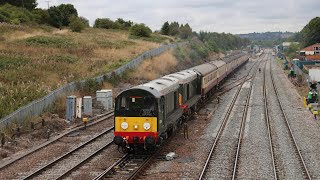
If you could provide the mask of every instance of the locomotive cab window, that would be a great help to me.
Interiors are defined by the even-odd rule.
[[[156,100],[154,97],[150,96],[144,96],[146,97],[140,96],[122,96],[117,99],[116,105],[116,110],[117,110],[122,114],[134,116],[155,116],[156,114]]]

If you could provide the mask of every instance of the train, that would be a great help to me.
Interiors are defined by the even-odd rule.
[[[123,91],[115,98],[114,121],[114,137],[113,142],[123,151],[132,151],[137,149],[152,150],[159,146],[175,132],[198,108],[205,100],[212,95],[214,91],[224,79],[238,68],[249,60],[249,56],[245,51],[236,55],[229,56],[220,60],[211,61],[185,70],[164,76],[158,79],[153,80],[144,84],[139,85]]]

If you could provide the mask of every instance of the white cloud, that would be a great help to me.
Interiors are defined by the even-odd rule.
[[[87,1],[81,0],[50,0],[50,6],[57,5],[64,3],[68,3],[72,4],[77,8],[79,15],[88,18],[93,25],[95,19],[106,17],[113,19],[122,18],[146,24],[154,30],[160,29],[162,24],[166,21],[177,21],[180,23],[189,23],[193,29],[197,31],[202,30],[219,32],[238,33],[276,31],[299,31],[314,17],[319,16],[318,11],[320,4],[320,0],[306,0],[302,1],[288,0],[268,0],[264,1],[252,0],[241,0],[236,1],[232,0],[174,0],[176,1],[168,0],[155,1],[145,0],[116,0],[118,1],[104,0]],[[39,7],[43,8],[47,8],[46,0],[38,0]]]

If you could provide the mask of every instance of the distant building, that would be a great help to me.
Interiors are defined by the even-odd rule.
[[[315,81],[320,82],[320,64],[316,64],[314,65],[303,65],[303,70],[307,72],[308,72],[308,74],[310,78],[311,81]]]
[[[299,42],[283,42],[282,44],[283,50],[287,49],[291,44],[299,44]]]
[[[317,43],[300,50],[300,56],[304,57],[305,60],[320,60],[320,43]]]

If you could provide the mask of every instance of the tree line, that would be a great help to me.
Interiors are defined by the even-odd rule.
[[[77,9],[71,4],[61,4],[58,6],[51,6],[48,10],[37,8],[37,0],[0,0],[0,22],[5,22],[15,24],[28,23],[47,24],[57,28],[68,27],[73,31],[80,32],[86,27],[89,27],[89,21],[83,17],[79,17]],[[235,48],[239,48],[249,43],[249,39],[242,39],[234,35],[222,33],[222,34],[217,33],[201,32],[199,33],[193,32],[191,27],[188,23],[184,24],[175,21],[169,23],[167,20],[162,26],[158,33],[183,39],[190,39],[193,37],[197,37],[207,45],[211,51],[227,50]],[[130,35],[142,37],[151,37],[152,31],[147,25],[143,24],[135,23],[131,21],[120,18],[114,21],[108,18],[97,18],[94,23],[94,28],[129,30]]]
[[[200,31],[199,35],[198,33],[197,35],[200,40],[204,43],[205,43],[209,50],[214,52],[225,51],[234,49],[238,49],[243,48],[247,46],[251,43],[249,39],[245,38],[240,38],[239,36],[233,35],[229,33],[224,33],[208,32]]]
[[[312,19],[311,19],[307,25],[299,32],[295,34],[292,38],[289,38],[289,40],[299,42],[301,47],[303,48],[314,44],[316,43],[320,43],[320,17],[316,17]]]
[[[192,29],[188,23],[184,24],[186,25],[180,24],[179,26],[179,23],[174,21],[169,24],[169,22],[168,21],[163,24],[161,29],[160,32],[162,35],[177,36],[181,38],[182,39],[187,39],[193,36],[193,34]]]
[[[0,22],[3,22],[15,24],[27,23],[32,24],[32,23],[41,24],[47,24],[57,28],[61,28],[63,26],[70,27],[71,30],[79,32],[84,28],[89,26],[89,22],[86,18],[78,16],[77,9],[71,4],[62,4],[58,6],[51,6],[48,10],[36,8],[37,4],[35,0],[11,1],[13,0],[0,0]]]

